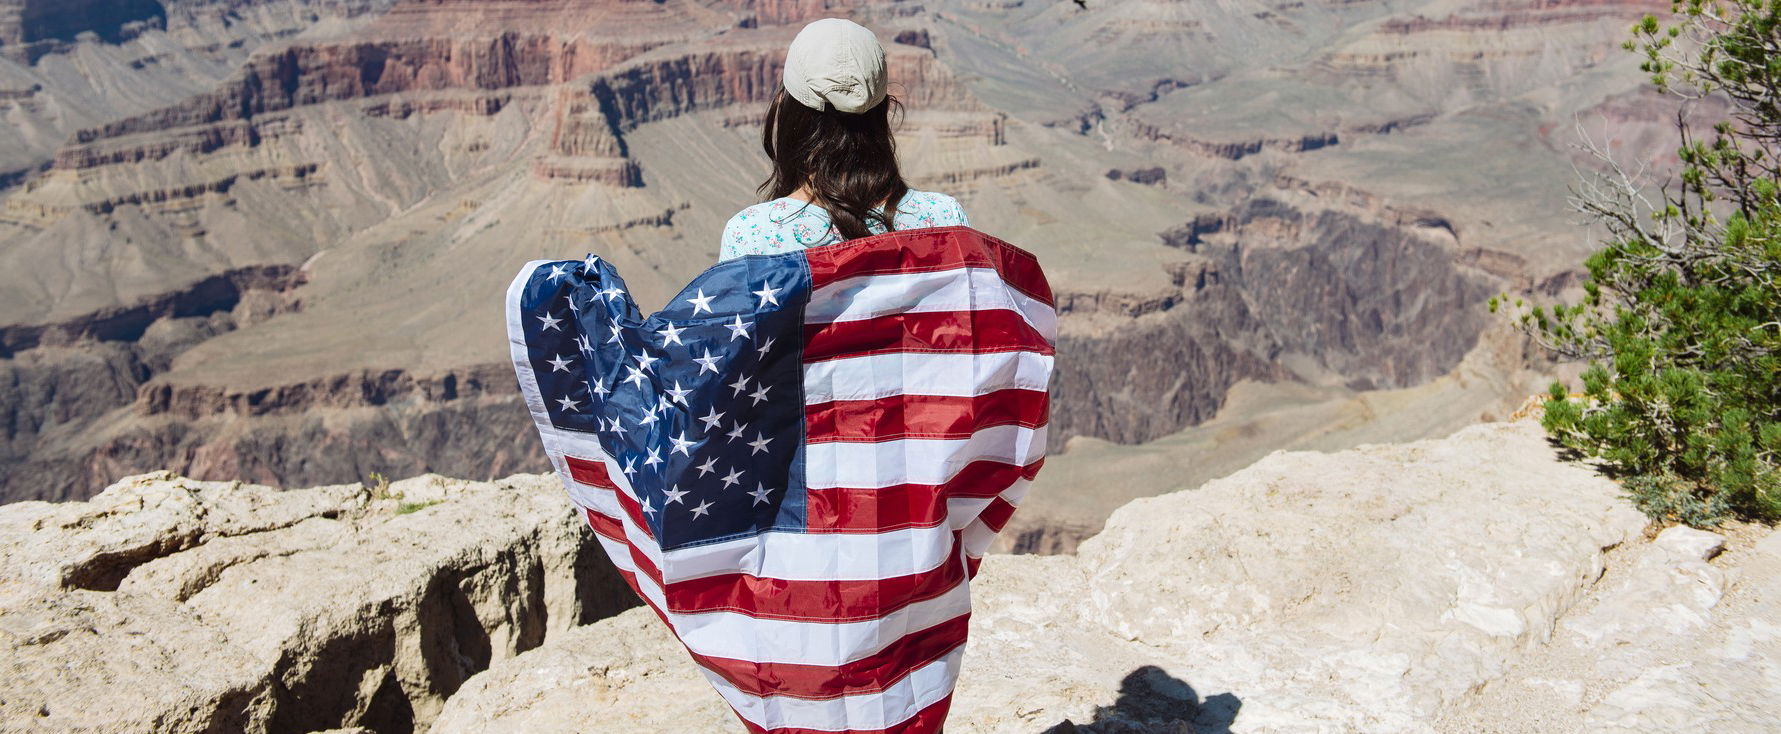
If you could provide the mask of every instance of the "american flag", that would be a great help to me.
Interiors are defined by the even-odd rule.
[[[1043,462],[1056,318],[1050,287],[1032,254],[962,225],[894,232],[793,253],[745,257],[711,266],[653,316],[641,315],[616,270],[601,259],[530,262],[511,284],[507,310],[512,356],[522,389],[552,464],[618,570],[671,629],[750,732],[938,732],[947,713],[965,646],[970,608],[968,581]]]

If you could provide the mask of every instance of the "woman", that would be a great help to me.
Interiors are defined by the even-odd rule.
[[[775,93],[768,110],[762,137],[763,147],[774,168],[758,191],[771,199],[741,210],[728,221],[722,236],[720,260],[755,254],[773,254],[830,244],[894,230],[969,224],[959,202],[944,194],[910,189],[899,173],[889,109],[902,105],[886,92],[885,53],[872,31],[845,19],[831,18],[814,21],[801,30],[788,48],[782,87]]]

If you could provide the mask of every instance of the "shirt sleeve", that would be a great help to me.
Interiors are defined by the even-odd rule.
[[[718,261],[723,262],[747,254],[744,250],[744,239],[742,235],[741,215],[737,215],[727,222],[721,235]]]
[[[958,225],[969,226],[969,221],[961,203],[954,198],[952,203]]]

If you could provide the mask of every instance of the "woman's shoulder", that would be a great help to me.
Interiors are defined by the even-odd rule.
[[[907,216],[917,221],[919,226],[930,227],[969,224],[961,204],[956,198],[944,193],[911,189],[904,196],[898,206],[898,217]]]
[[[783,219],[798,211],[802,202],[784,197],[746,206],[737,212],[729,219],[728,224],[733,224],[755,222],[771,219]]]
[[[905,194],[899,204],[899,208],[944,208],[958,206],[957,199],[947,194],[941,192],[920,190],[911,188]]]
[[[752,254],[772,254],[800,249],[811,239],[818,226],[825,225],[826,212],[798,200],[781,197],[745,207],[732,216],[725,224],[720,240],[719,261]]]

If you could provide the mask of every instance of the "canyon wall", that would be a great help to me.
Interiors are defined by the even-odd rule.
[[[57,42],[72,42],[78,34],[90,32],[107,42],[116,43],[133,36],[144,27],[165,24],[165,10],[158,0],[7,0],[0,4],[0,54],[23,59],[34,52],[42,54],[42,47]]]
[[[1404,389],[1448,375],[1477,345],[1484,297],[1502,287],[1552,294],[1573,283],[1581,238],[1555,227],[1546,163],[1570,108],[1626,112],[1638,76],[1597,73],[1595,28],[1646,7],[1643,3],[1473,3],[1439,18],[1365,2],[1338,6],[1204,7],[1146,1],[1080,9],[1059,4],[469,0],[262,3],[166,3],[167,19],[140,38],[178,38],[190,54],[214,15],[253,20],[252,40],[219,35],[205,86],[93,118],[0,180],[0,414],[6,416],[0,498],[80,499],[121,475],[154,468],[288,486],[437,471],[479,479],[541,468],[499,346],[498,289],[521,260],[604,252],[658,301],[710,261],[712,235],[764,171],[756,134],[787,43],[805,19],[856,10],[886,41],[894,90],[908,107],[898,138],[912,184],[957,194],[978,226],[1034,250],[1048,266],[1062,315],[1051,449],[1062,452],[1074,436],[1138,445],[1202,424],[1228,409],[1229,390],[1243,382],[1365,391]],[[1393,56],[1364,63],[1379,39],[1412,38],[1418,50],[1448,36],[1480,46],[1480,63],[1447,77],[1464,102],[1418,96],[1430,83]],[[157,74],[133,42],[88,39],[41,57],[17,105],[57,92],[64,54],[107,52]],[[1563,63],[1549,73],[1506,64],[1549,42]],[[1454,140],[1471,140],[1494,155],[1453,160]],[[1459,181],[1454,195],[1423,178],[1431,172]],[[1280,38],[1306,46],[1304,57],[1282,56]],[[1246,78],[1232,59],[1272,70]],[[1506,380],[1474,389],[1513,392]]]

